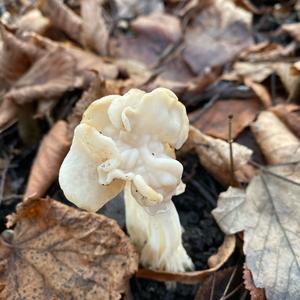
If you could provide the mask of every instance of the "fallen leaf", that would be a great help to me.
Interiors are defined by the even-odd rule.
[[[31,43],[22,40],[16,37],[13,32],[6,27],[2,24],[0,24],[0,28],[1,36],[3,44],[0,50],[0,78],[5,81],[9,83],[13,83],[23,75],[30,67],[35,60],[41,56],[42,50],[35,45]]]
[[[71,144],[68,134],[68,127],[66,121],[59,121],[55,123],[48,133],[43,139],[39,147],[38,152],[32,165],[24,196],[25,199],[31,196],[39,197],[44,196],[45,193],[58,176],[59,171],[61,164],[67,153]],[[51,162],[51,167],[49,167],[49,162]]]
[[[232,138],[235,139],[255,118],[260,108],[260,104],[257,98],[248,99],[240,100],[236,99],[232,100],[219,100],[216,102],[206,110],[199,109],[189,114],[189,119],[192,125],[206,134],[221,139],[228,140],[228,116],[231,115],[233,116],[232,127]]]
[[[81,2],[81,16],[83,21],[81,37],[82,43],[85,47],[95,50],[98,53],[102,55],[107,55],[107,48],[109,36],[108,28],[103,16],[103,10],[102,8],[103,0],[85,0]]]
[[[203,73],[205,69],[218,66],[222,66],[226,63],[230,62],[238,55],[240,51],[248,47],[253,43],[250,30],[249,29],[251,21],[251,14],[242,9],[237,7],[231,0],[215,0],[213,5],[201,11],[191,26],[188,27],[185,36],[185,48],[183,51],[183,55],[190,68],[197,74]]]
[[[132,19],[140,15],[148,15],[157,12],[163,12],[164,10],[164,6],[163,1],[159,0],[154,0],[150,1],[144,0],[115,0],[114,2],[116,6],[117,10],[117,15],[118,19],[128,19],[126,20]]]
[[[201,163],[206,169],[212,175],[221,183],[226,186],[230,184],[232,180],[231,175],[231,170],[230,155],[229,144],[223,140],[214,138],[204,134],[202,132],[191,126],[188,139],[186,143],[186,147],[190,147],[195,150]],[[233,151],[233,159],[234,163],[233,170],[235,175],[243,170],[243,169],[247,164],[252,154],[252,150],[244,146],[240,145],[236,143],[232,143]],[[238,175],[241,177],[241,174]]]
[[[12,102],[8,99],[3,99],[1,103],[0,104],[0,129],[3,129],[3,127],[16,119],[18,110],[19,108],[16,104]]]
[[[298,284],[300,277],[299,257],[300,251],[298,238],[299,236],[299,230],[298,221],[300,217],[299,195],[300,193],[300,165],[298,164],[273,167],[266,168],[262,168],[258,176],[253,177],[246,190],[231,187],[225,192],[220,194],[217,208],[212,211],[212,213],[222,230],[228,234],[244,231],[244,251],[248,268],[251,270],[255,286],[259,288],[265,288],[267,300],[288,299],[292,300],[300,298],[300,288]]]
[[[4,97],[20,105],[38,100],[47,99],[58,99],[64,92],[73,87],[75,78],[75,59],[63,49],[61,48],[47,54],[35,62],[26,74],[25,74],[15,83],[13,87]]]
[[[128,238],[121,230],[115,221],[100,215],[85,212],[67,206],[51,199],[29,199],[18,205],[16,214],[9,216],[8,223],[10,227],[14,225],[14,229],[3,231],[0,243],[0,282],[1,286],[0,299],[37,299],[41,300],[58,299],[120,299],[128,279],[136,271],[138,264],[138,256]]]
[[[115,57],[121,58],[132,59],[142,62],[148,66],[152,66],[156,64],[161,56],[163,51],[169,46],[179,41],[182,35],[179,19],[174,16],[166,14],[157,13],[147,16],[141,16],[139,17],[131,23],[132,35],[130,36],[124,35],[120,35],[112,40],[110,43],[110,54]]]
[[[250,291],[251,300],[266,300],[265,295],[264,289],[260,288],[257,288],[254,283],[253,280],[251,272],[247,267],[248,266],[244,265],[243,275],[244,283],[245,288]]]
[[[292,23],[290,24],[283,24],[281,27],[281,29],[285,32],[286,32],[290,35],[298,42],[300,42],[300,33],[299,35],[300,27],[300,23]]]
[[[219,247],[218,252],[209,259],[210,260],[209,269],[200,271],[189,272],[179,273],[172,273],[161,271],[156,271],[148,269],[139,269],[136,276],[140,278],[145,278],[153,280],[161,281],[166,282],[164,281],[170,282],[172,281],[189,284],[193,284],[201,282],[221,267],[229,258],[233,252],[235,248],[236,243],[236,239],[234,235],[225,236],[223,244]]]
[[[257,119],[251,126],[252,132],[254,133],[256,140],[260,147],[265,157],[270,164],[278,164],[297,161],[300,160],[300,141],[280,120],[275,114],[269,111],[264,111],[259,114]]]
[[[246,77],[244,80],[245,85],[252,89],[256,95],[257,95],[264,107],[266,109],[272,106],[272,100],[270,95],[268,91],[262,84],[255,82],[249,78]]]
[[[194,300],[218,300],[222,299],[222,295],[224,297],[229,296],[225,299],[231,300],[236,299],[240,299],[244,290],[242,283],[242,268],[238,266],[234,267],[230,267],[222,270],[218,270],[207,278],[203,283],[198,290]],[[227,286],[228,286],[227,294],[225,291]],[[233,276],[231,280],[229,279]],[[237,290],[234,292],[235,288]]]
[[[53,25],[61,30],[67,34],[71,38],[76,41],[80,43],[82,41],[80,40],[82,29],[83,23],[81,18],[77,15],[69,8],[65,5],[63,1],[57,0],[42,0],[38,2],[38,7],[43,14],[50,19]]]
[[[280,104],[282,105],[277,105],[271,108],[271,111],[275,113],[277,117],[279,117],[295,135],[299,138],[300,138],[300,114],[299,116],[300,107],[298,106],[292,105],[288,105]]]

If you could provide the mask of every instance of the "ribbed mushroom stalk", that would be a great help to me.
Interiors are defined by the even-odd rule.
[[[59,182],[67,198],[79,207],[87,210],[96,211],[125,188],[126,221],[129,234],[141,253],[141,263],[151,268],[175,272],[193,268],[193,264],[182,245],[180,220],[174,205],[171,200],[172,196],[184,192],[184,185],[181,180],[183,166],[175,158],[175,149],[180,148],[187,138],[189,125],[184,105],[179,102],[175,94],[168,89],[158,88],[149,93],[136,89],[132,89],[123,96],[115,95],[107,96],[93,102],[84,113],[81,123],[76,127],[71,148],[60,169]]]

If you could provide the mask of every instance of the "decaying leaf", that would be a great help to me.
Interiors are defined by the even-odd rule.
[[[32,196],[38,197],[43,196],[52,183],[53,183],[58,176],[60,166],[69,149],[71,142],[68,136],[68,129],[66,121],[58,121],[44,138],[41,143],[39,149],[32,166],[24,197],[25,198]]]
[[[2,42],[2,46],[0,50],[0,78],[10,83],[14,82],[24,74],[30,67],[35,60],[42,54],[42,50],[35,45],[31,43],[22,40],[16,37],[13,32],[6,27],[0,23],[0,27]]]
[[[271,111],[275,113],[287,126],[299,139],[300,137],[300,116],[298,112],[300,111],[300,107],[295,105],[287,105],[281,104],[283,105],[278,105],[271,108]]]
[[[262,111],[255,122],[251,126],[252,132],[254,133],[256,140],[260,147],[265,157],[270,164],[277,164],[297,161],[300,160],[300,141],[286,126],[275,114],[269,111]]]
[[[12,102],[8,99],[3,99],[3,100],[0,105],[0,129],[1,129],[6,125],[15,119],[16,119],[18,110],[18,106],[14,103]]]
[[[6,300],[37,299],[41,300],[58,299],[91,299],[120,299],[128,279],[137,270],[138,256],[127,236],[121,231],[116,222],[101,215],[85,212],[69,207],[51,199],[29,199],[17,206],[17,213],[9,217],[9,226],[15,226],[13,231],[7,230],[3,232],[0,242],[0,282],[1,286],[0,299]]]
[[[226,186],[230,184],[232,180],[231,175],[230,152],[228,143],[220,139],[213,138],[209,136],[202,133],[202,132],[191,126],[190,129],[189,136],[186,147],[194,148],[197,154],[202,165],[221,183]],[[244,168],[247,164],[252,154],[252,150],[244,146],[240,145],[236,143],[233,143],[233,155],[235,180],[239,180],[240,177],[243,178],[242,173],[243,175]],[[246,177],[252,176],[253,174],[246,175]]]
[[[107,47],[109,35],[107,25],[103,17],[102,4],[104,0],[85,0],[81,2],[81,15],[83,20],[83,24],[82,28],[83,30],[81,34],[81,40],[85,47],[95,50],[98,54],[107,55]]]
[[[185,42],[186,46],[183,52],[184,58],[191,68],[196,74],[201,74],[206,68],[218,66],[222,65],[233,60],[240,51],[248,47],[252,44],[251,34],[249,28],[251,21],[251,14],[243,9],[236,7],[233,1],[221,0],[215,0],[213,5],[203,10],[197,17],[192,25],[187,30],[185,37]]]
[[[232,124],[232,139],[236,138],[255,118],[260,108],[260,104],[258,98],[251,98],[253,99],[235,100],[220,100],[216,102],[205,111],[201,110],[189,114],[189,118],[194,127],[211,136],[226,140],[228,140],[228,116],[232,114],[234,118]]]
[[[260,288],[257,288],[253,282],[253,280],[251,272],[247,267],[248,266],[244,265],[243,276],[244,281],[244,285],[247,290],[249,290],[251,296],[251,300],[265,300],[265,294],[264,289]]]
[[[194,300],[220,300],[224,297],[229,297],[228,300],[240,299],[244,290],[242,283],[242,267],[237,266],[235,267],[231,267],[219,270],[208,277],[203,283],[198,290]],[[227,292],[225,291],[227,287]]]
[[[178,282],[189,284],[197,283],[201,282],[206,279],[209,275],[213,273],[221,267],[229,258],[233,252],[235,248],[236,243],[236,239],[234,235],[229,235],[225,237],[223,244],[219,248],[217,253],[209,258],[209,269],[200,271],[177,273],[174,272],[172,273],[161,271],[156,271],[148,269],[139,269],[136,275],[137,277],[150,279],[160,281],[165,281],[169,282],[173,281]]]
[[[266,295],[268,300],[283,299],[292,300],[300,298],[300,287],[298,283],[300,279],[300,269],[299,265],[300,249],[299,237],[300,231],[299,227],[300,209],[299,195],[300,193],[300,177],[299,173],[300,167],[299,162],[298,164],[273,167],[262,169],[259,175],[253,178],[245,191],[241,189],[231,187],[225,192],[220,195],[218,202],[218,207],[212,211],[214,217],[223,231],[229,235],[244,230],[244,251],[248,268],[251,270],[255,286],[266,289]]]
[[[29,71],[16,82],[13,87],[4,97],[20,105],[38,100],[49,99],[56,99],[60,96],[67,90],[73,87],[75,79],[75,61],[71,55],[67,53],[64,49],[58,47],[58,49],[47,54],[33,64]]]
[[[80,34],[82,31],[82,19],[77,15],[60,0],[42,0],[38,2],[39,8],[44,15],[50,19],[53,25],[60,29],[64,32],[70,37],[74,40],[80,42]]]

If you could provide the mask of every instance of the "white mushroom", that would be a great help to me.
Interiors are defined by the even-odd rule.
[[[125,185],[126,220],[128,231],[132,239],[141,251],[141,262],[148,267],[156,269],[177,272],[193,267],[192,262],[186,253],[182,245],[180,220],[174,205],[171,200],[172,196],[184,191],[184,186],[181,180],[183,169],[182,165],[175,158],[175,149],[180,148],[187,138],[189,125],[185,107],[170,90],[163,88],[158,88],[149,93],[136,89],[132,89],[123,96],[113,95],[102,98],[93,102],[84,113],[81,123],[76,127],[71,148],[61,167],[59,178],[60,185],[68,199],[78,206],[85,209],[95,211],[102,207],[105,203],[121,192]]]

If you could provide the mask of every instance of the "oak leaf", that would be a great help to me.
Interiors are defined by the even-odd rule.
[[[231,234],[244,231],[244,251],[248,268],[251,270],[255,286],[259,288],[266,288],[266,295],[268,300],[283,299],[291,300],[300,298],[300,287],[298,283],[300,279],[300,245],[299,241],[300,231],[299,221],[300,215],[299,195],[300,193],[300,177],[299,173],[300,167],[299,163],[275,167],[263,168],[259,174],[253,178],[245,191],[241,189],[231,187],[225,192],[220,194],[217,208],[211,212],[224,233]]]
[[[138,256],[127,236],[123,233],[114,220],[92,213],[85,212],[69,207],[51,199],[30,199],[18,205],[16,214],[9,216],[8,226],[15,226],[13,230],[5,230],[0,241],[0,300],[7,300],[32,299],[47,300],[51,299],[64,300],[72,299],[76,300],[87,299],[120,299],[128,279],[137,270]]]

